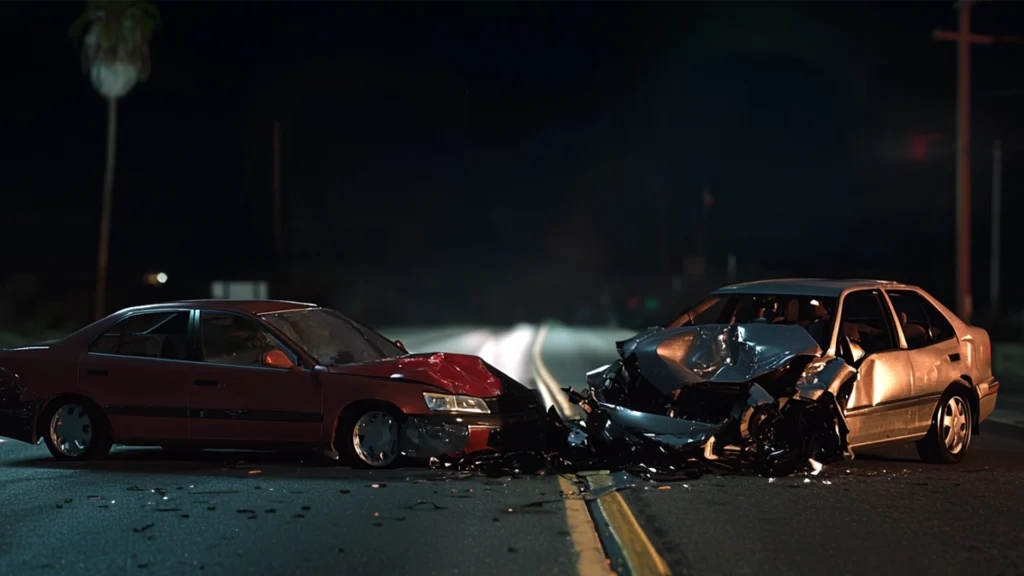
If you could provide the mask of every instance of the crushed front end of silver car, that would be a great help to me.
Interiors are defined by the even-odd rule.
[[[660,450],[664,457],[682,461],[734,461],[772,475],[786,474],[806,465],[822,464],[853,457],[846,440],[848,432],[840,402],[856,380],[857,373],[844,359],[826,356],[808,332],[800,326],[760,323],[735,325],[717,324],[664,329],[654,327],[616,345],[620,359],[587,374],[588,387],[584,392],[566,391],[587,413],[583,420],[569,423],[568,443],[574,448],[587,446],[612,460],[638,448]]]

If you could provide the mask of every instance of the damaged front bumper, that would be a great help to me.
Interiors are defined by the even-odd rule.
[[[400,452],[405,456],[416,459],[423,459],[446,456],[456,456],[485,451],[531,451],[544,449],[547,439],[547,418],[540,395],[532,391],[528,394],[486,399],[491,414],[472,414],[438,413],[408,416],[402,428],[399,443]]]

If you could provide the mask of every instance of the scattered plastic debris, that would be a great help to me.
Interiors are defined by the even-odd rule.
[[[444,510],[448,508],[435,503],[427,501],[419,500],[417,502],[405,508],[412,510],[417,509],[421,509],[426,508],[432,510]]]

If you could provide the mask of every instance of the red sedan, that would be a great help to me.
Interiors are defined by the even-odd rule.
[[[0,351],[0,436],[36,444],[40,437],[57,460],[87,460],[105,456],[113,445],[157,445],[173,451],[212,448],[270,449],[292,447],[331,448],[358,465],[386,468],[402,456],[423,458],[493,449],[527,449],[541,441],[544,407],[539,395],[477,357],[449,353],[409,354],[400,342],[393,341],[335,311],[310,304],[281,301],[194,300],[124,309],[58,341]]]

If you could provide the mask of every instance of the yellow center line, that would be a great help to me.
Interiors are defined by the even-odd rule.
[[[598,499],[598,504],[634,576],[669,576],[671,573],[665,560],[660,556],[632,513],[622,496],[617,492],[611,492]],[[612,573],[592,519],[583,500],[575,499],[565,499],[567,522],[578,557],[577,570],[581,576]],[[542,348],[550,331],[549,325],[543,325],[538,331],[531,352],[537,384],[547,403],[553,404],[562,415],[576,414],[575,407],[561,391],[558,383],[547,368],[543,360]],[[606,474],[588,476],[591,491],[612,485],[613,479]],[[563,476],[559,480],[563,493],[576,493],[575,487]]]
[[[625,501],[618,492],[613,491],[599,498],[598,503],[600,509],[623,553],[633,576],[669,576],[671,572],[666,562],[658,553],[641,527]],[[590,489],[594,491],[613,485],[613,480],[609,475],[600,474],[589,477]]]
[[[608,564],[598,535],[584,500],[568,498],[565,500],[567,523],[574,547],[578,555],[577,566],[578,573],[582,576],[605,574],[609,575],[613,574]],[[559,483],[563,494],[576,494],[578,489],[563,476],[559,476]]]

